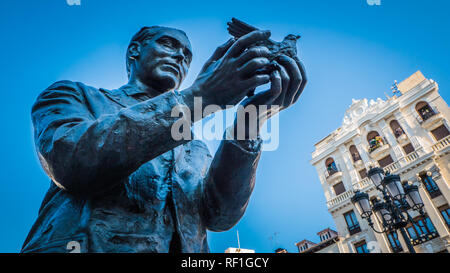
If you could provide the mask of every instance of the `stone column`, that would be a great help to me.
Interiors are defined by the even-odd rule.
[[[344,181],[347,190],[353,189],[352,188],[353,184],[358,182],[358,175],[356,170],[353,165],[352,160],[350,156],[350,153],[347,148],[343,145],[342,144],[339,148],[340,155],[345,165],[345,167],[350,178],[350,181]],[[344,171],[344,178],[345,176],[345,172],[343,168],[341,166],[343,173]]]
[[[354,143],[357,148],[363,162],[366,167],[370,164],[374,165],[375,162],[371,159],[366,149],[366,147],[364,147],[364,143],[362,140],[361,136],[358,136],[353,139],[353,141]]]
[[[401,112],[398,111],[394,113],[394,115],[404,132],[407,136],[411,142],[411,143],[414,148],[414,150],[418,152],[419,156],[423,155],[425,152],[422,145],[420,143],[414,133],[412,128]]]
[[[404,157],[405,155],[403,150],[397,142],[395,137],[394,136],[390,127],[386,122],[385,120],[380,120],[378,123],[381,129],[381,131],[383,135],[387,140],[392,149],[393,149],[395,158],[392,160],[397,161],[401,161]]]

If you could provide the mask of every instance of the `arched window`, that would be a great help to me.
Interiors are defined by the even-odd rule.
[[[357,162],[357,161],[361,160],[361,158],[359,153],[355,145],[351,145],[353,146],[350,146],[349,150],[353,160],[353,162]]]
[[[436,114],[434,111],[427,102],[422,101],[418,103],[417,103],[415,108],[418,113],[422,119],[424,121],[425,121],[431,117]]]
[[[380,147],[384,144],[383,140],[377,131],[372,131],[368,133],[367,138],[369,145],[369,152],[371,152]]]
[[[397,138],[404,134],[404,132],[397,120],[393,120],[390,122],[390,126],[392,130],[392,131],[396,138]]]
[[[328,174],[331,175],[337,172],[338,172],[338,170],[333,158],[329,157],[331,158],[328,158],[325,162],[325,163],[327,170]]]

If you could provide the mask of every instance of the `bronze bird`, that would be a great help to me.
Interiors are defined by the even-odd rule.
[[[297,41],[301,36],[297,35],[289,34],[281,42],[277,42],[270,39],[263,41],[255,43],[255,46],[265,46],[274,54],[273,58],[274,58],[282,54],[286,55],[292,58],[296,58],[297,54],[297,44],[296,46]],[[235,18],[232,18],[231,22],[227,22],[228,28],[228,32],[237,39],[253,31],[258,30],[257,28]]]
[[[253,45],[256,46],[266,46],[273,55],[269,60],[272,61],[279,55],[286,55],[292,58],[297,59],[297,41],[301,36],[297,35],[289,34],[281,42],[277,42],[270,39],[263,41],[258,42]],[[228,32],[237,39],[253,31],[258,30],[257,28],[235,18],[232,18],[230,22],[227,23],[228,27]],[[262,74],[270,73],[275,70],[279,69],[279,65],[274,62],[270,62],[272,63],[264,69],[260,69],[257,73]],[[249,97],[254,95],[254,90],[251,90],[248,94]]]

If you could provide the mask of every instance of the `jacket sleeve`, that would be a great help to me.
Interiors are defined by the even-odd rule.
[[[172,108],[182,103],[176,94],[169,92],[123,109],[114,114],[102,115],[96,119],[90,111],[89,106],[86,102],[84,85],[68,81],[62,81],[54,84],[40,94],[32,109],[32,119],[34,127],[35,144],[39,159],[45,171],[58,186],[74,193],[93,194],[99,191],[107,190],[139,168],[142,164],[175,147],[189,140],[174,140],[171,136],[171,125],[181,118],[171,116]]]
[[[259,138],[255,140],[222,140],[208,171],[204,181],[203,206],[203,220],[208,230],[215,231],[225,231],[233,227],[240,219],[244,214],[255,184],[256,171],[261,152],[262,140]]]

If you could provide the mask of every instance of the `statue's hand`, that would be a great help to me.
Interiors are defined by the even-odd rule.
[[[259,130],[270,117],[287,108],[296,102],[304,89],[307,82],[304,66],[298,58],[291,58],[285,55],[281,55],[276,57],[274,62],[278,65],[278,69],[271,73],[271,89],[258,93],[253,96],[246,98],[241,104],[242,106],[255,105],[258,112],[257,119],[257,134]],[[259,108],[259,105],[264,105],[268,107]],[[244,124],[251,124],[250,121]],[[254,131],[251,135],[255,135]]]
[[[215,51],[211,58],[207,61],[193,85],[193,89],[196,90],[196,95],[201,96],[206,104],[215,104],[223,107],[226,105],[234,105],[243,99],[249,90],[251,90],[270,81],[270,76],[266,74],[255,74],[257,70],[265,67],[270,63],[268,59],[271,55],[270,51],[265,47],[250,47],[256,42],[266,40],[270,37],[270,31],[254,31],[236,40],[231,39]]]

